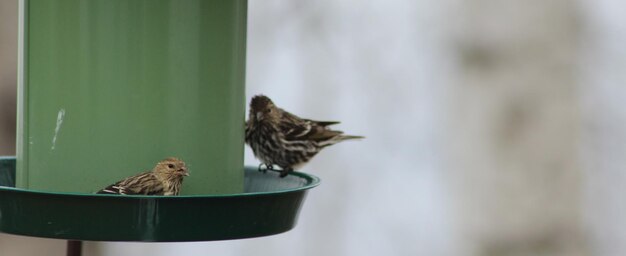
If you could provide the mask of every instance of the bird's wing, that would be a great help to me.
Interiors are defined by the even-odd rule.
[[[338,124],[341,122],[337,121],[319,121],[307,119],[302,119],[305,121],[311,122],[324,127],[332,125]]]
[[[114,184],[110,185],[96,193],[100,194],[110,194],[133,195],[156,195],[163,194],[163,184],[150,172],[145,172],[134,176],[129,177]]]
[[[118,194],[125,195],[127,194],[126,190],[123,186],[119,186],[116,184],[112,184],[101,190],[96,193],[99,194]]]
[[[320,121],[308,119],[304,119],[297,116],[289,112],[282,109],[280,109],[282,112],[282,120],[286,122],[296,123],[300,123],[304,122],[313,123],[324,127],[337,124],[341,123],[338,121]]]
[[[315,121],[307,119],[302,119],[288,112],[284,111],[283,113],[283,117],[279,126],[284,135],[286,140],[294,141],[297,140],[305,140],[322,141],[330,139],[343,133],[340,131],[336,131],[326,128],[326,126],[338,123],[340,122],[322,121]]]

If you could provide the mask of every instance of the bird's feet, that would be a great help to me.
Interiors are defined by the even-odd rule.
[[[258,168],[258,171],[263,173],[267,173],[268,170],[273,170],[273,165],[269,164],[261,163]]]
[[[286,177],[286,176],[292,172],[293,172],[293,168],[284,168],[284,169],[280,171],[280,173],[279,177],[282,178]]]

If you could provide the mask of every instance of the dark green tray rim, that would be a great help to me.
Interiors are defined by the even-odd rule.
[[[14,186],[15,168],[15,157],[0,157],[0,183],[5,186],[0,188],[0,232],[28,236],[74,240],[105,241],[181,242],[190,241],[211,241],[247,238],[272,235],[288,231],[295,226],[308,190],[319,185],[320,179],[312,175],[296,172],[283,179],[279,178],[277,172],[259,173],[256,167],[245,167],[245,193],[235,194],[168,196],[126,196],[73,193],[65,193],[27,190],[7,186]]]

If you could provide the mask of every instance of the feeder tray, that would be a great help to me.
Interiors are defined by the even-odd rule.
[[[173,196],[128,196],[36,191],[15,188],[15,157],[0,157],[0,218],[0,232],[29,236],[73,240],[108,241],[139,241],[162,242],[206,241],[248,238],[278,234],[292,229],[295,225],[308,189],[318,186],[320,181],[316,176],[296,172],[284,178],[279,178],[277,172],[259,173],[256,167],[245,167],[245,192],[240,194]]]

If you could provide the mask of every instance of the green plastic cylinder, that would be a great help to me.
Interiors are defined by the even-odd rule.
[[[125,177],[150,169],[161,159],[172,156],[185,160],[192,174],[183,181],[182,194],[214,194],[243,192],[243,144],[245,100],[245,55],[247,0],[21,0],[20,63],[18,100],[17,187],[37,190],[90,193]]]

